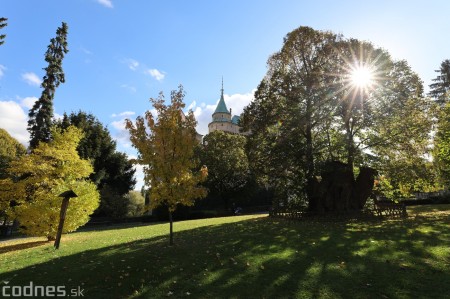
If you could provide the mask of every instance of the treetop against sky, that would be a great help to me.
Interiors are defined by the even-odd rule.
[[[427,88],[443,60],[448,58],[449,39],[445,38],[450,28],[447,13],[450,9],[450,1],[383,1],[371,2],[349,1],[242,1],[232,0],[184,2],[180,1],[166,1],[158,3],[152,1],[94,0],[63,2],[55,0],[40,2],[18,0],[2,2],[0,17],[8,18],[8,25],[0,30],[7,36],[0,48],[0,126],[25,145],[30,138],[26,129],[28,111],[43,91],[40,87],[46,65],[44,55],[50,40],[63,21],[68,25],[68,52],[62,65],[67,79],[56,91],[54,102],[55,116],[80,110],[95,114],[110,130],[118,142],[118,148],[131,156],[136,156],[124,126],[124,118],[134,118],[152,108],[148,100],[163,90],[166,96],[181,83],[186,91],[186,108],[192,109],[198,121],[197,131],[202,134],[207,134],[207,127],[220,96],[221,78],[224,77],[225,101],[236,115],[253,99],[253,92],[266,72],[266,62],[269,56],[280,49],[285,35],[299,26],[309,26],[318,30],[328,30],[362,40],[367,40],[387,50],[396,59],[405,59],[420,76]]]

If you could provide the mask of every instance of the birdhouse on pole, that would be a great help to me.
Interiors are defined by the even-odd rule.
[[[56,238],[54,245],[55,249],[59,249],[59,246],[64,224],[66,213],[69,203],[70,198],[78,197],[73,190],[67,190],[58,196],[63,198],[61,208],[60,215],[60,219],[57,233]]]

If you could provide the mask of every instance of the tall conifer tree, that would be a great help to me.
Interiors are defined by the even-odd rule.
[[[65,78],[62,66],[62,62],[64,55],[68,52],[67,37],[68,27],[66,23],[62,22],[62,26],[57,29],[55,38],[52,38],[45,55],[45,60],[49,65],[45,68],[46,74],[43,78],[41,86],[43,89],[41,96],[38,101],[36,101],[29,113],[28,130],[30,133],[30,148],[32,149],[36,148],[39,142],[47,142],[51,139],[50,128],[52,124],[53,110],[53,101],[55,92],[60,83],[65,83]]]
[[[1,29],[7,26],[7,20],[9,19],[2,17],[0,19],[0,29]],[[0,34],[0,44],[1,46],[4,42],[5,37],[6,39],[6,34]]]
[[[450,93],[450,60],[448,58],[442,62],[439,70],[435,70],[439,75],[431,81],[435,82],[429,85],[430,89],[429,95],[434,98],[435,98],[438,103],[444,105],[448,100],[450,96],[449,91]]]

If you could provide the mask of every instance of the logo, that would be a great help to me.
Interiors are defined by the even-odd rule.
[[[81,289],[81,287],[70,289],[70,291],[66,291],[66,286],[55,286],[47,285],[49,286],[36,285],[31,281],[29,285],[21,286],[17,286],[9,285],[10,281],[2,281],[3,285],[1,288],[1,296],[7,298],[13,298],[34,297],[32,298],[41,297],[64,297],[68,296],[73,297],[83,297],[84,289]]]

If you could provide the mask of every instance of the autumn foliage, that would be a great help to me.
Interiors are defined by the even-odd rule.
[[[138,151],[138,157],[135,162],[144,166],[144,182],[150,189],[150,208],[154,209],[159,206],[164,206],[168,207],[172,228],[172,214],[176,209],[178,205],[193,206],[195,199],[206,197],[206,189],[198,185],[207,178],[207,167],[199,168],[198,162],[194,158],[194,149],[197,143],[195,127],[196,121],[192,111],[185,115],[181,110],[186,106],[183,102],[184,94],[182,86],[176,91],[172,91],[170,105],[166,105],[162,92],[157,99],[150,99],[157,113],[156,120],[150,111],[145,112],[145,117],[138,117],[134,125],[131,120],[126,120],[126,127],[129,131],[132,144]]]
[[[52,128],[53,140],[48,143],[40,142],[32,153],[12,162],[8,170],[10,177],[0,181],[1,201],[10,203],[10,208],[6,211],[10,217],[18,220],[23,233],[33,236],[45,236],[49,239],[53,239],[56,235],[62,198],[58,196],[64,191],[72,190],[79,196],[71,199],[67,212],[64,232],[73,231],[88,221],[90,216],[99,204],[99,195],[95,185],[86,179],[93,171],[90,161],[80,159],[76,149],[79,142],[83,135],[79,129],[72,126],[65,131]]]

